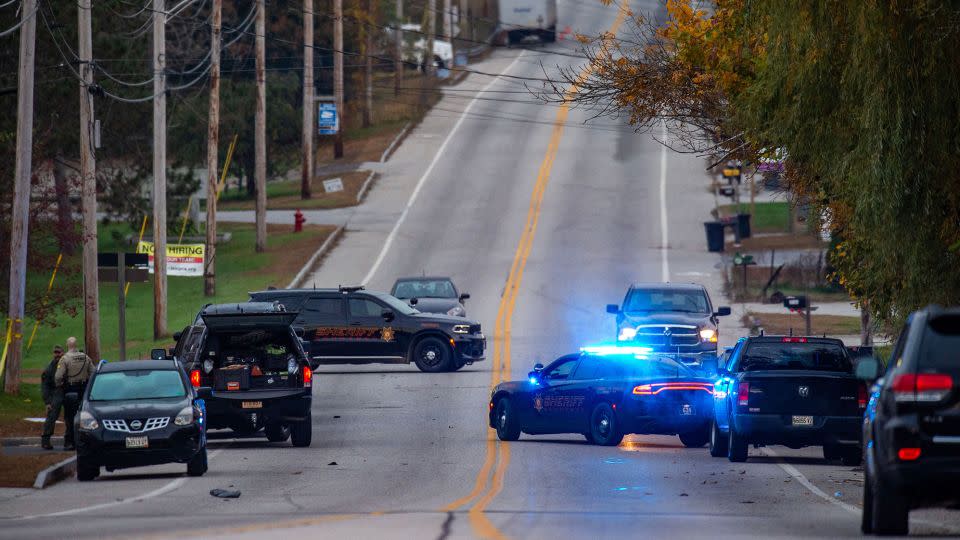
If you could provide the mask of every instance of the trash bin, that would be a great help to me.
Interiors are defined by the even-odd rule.
[[[751,214],[737,214],[737,224],[739,235],[741,239],[748,238],[751,236],[751,229],[750,222]]]
[[[711,252],[723,252],[724,248],[724,226],[722,222],[718,221],[712,221],[710,222],[704,222],[708,251]]]

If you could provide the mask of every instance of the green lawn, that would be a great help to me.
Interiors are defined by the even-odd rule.
[[[221,224],[218,231],[232,233],[232,240],[217,247],[217,296],[208,298],[203,295],[203,280],[199,277],[168,277],[168,327],[171,333],[189,324],[203,304],[246,300],[247,292],[272,286],[285,287],[334,227],[307,227],[302,234],[292,233],[292,227],[273,227],[269,229],[268,250],[263,253],[254,253],[255,232],[252,224]],[[156,346],[172,346],[172,339],[153,341],[153,287],[152,282],[131,284],[126,301],[127,337],[127,353],[129,358],[148,357],[150,349]],[[82,310],[76,318],[60,312],[56,328],[40,325],[31,349],[25,353],[25,379],[36,378],[48,359],[54,344],[62,344],[69,335],[83,339]],[[118,347],[118,284],[105,284],[100,285],[101,345],[103,358],[116,358]],[[114,251],[119,247],[111,232],[132,232],[121,224],[101,227],[100,238],[101,251]],[[57,280],[79,279],[79,275],[58,276]],[[26,340],[33,325],[33,320],[26,321]],[[50,276],[36,276],[33,278],[48,280]]]
[[[751,219],[751,226],[752,232],[764,233],[783,232],[789,232],[789,203],[785,202],[763,202],[755,204],[755,213]],[[727,216],[737,214],[736,205],[730,205],[724,205],[719,207],[719,212],[721,216]],[[740,213],[750,213],[750,207],[749,203],[740,203]]]

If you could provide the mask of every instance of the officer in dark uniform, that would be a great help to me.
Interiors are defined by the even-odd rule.
[[[55,376],[58,365],[63,353],[63,349],[60,345],[56,345],[53,349],[53,357],[41,375],[41,388],[42,398],[46,406],[46,418],[44,423],[41,441],[42,448],[49,450],[53,449],[50,439],[54,432],[55,424],[60,415],[63,402],[63,393],[57,389],[55,381]]]
[[[55,376],[56,385],[64,396],[68,393],[75,393],[80,397],[83,393],[87,383],[92,376],[95,370],[92,360],[84,353],[77,350],[77,340],[73,336],[66,340],[67,352],[59,361]],[[74,420],[80,404],[80,399],[72,400],[64,400],[64,419],[66,426],[64,444],[64,450],[75,450],[75,431]]]

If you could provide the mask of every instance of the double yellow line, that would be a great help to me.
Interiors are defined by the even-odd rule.
[[[511,376],[511,337],[512,319],[526,264],[532,248],[544,196],[569,113],[569,103],[565,102],[560,105],[546,153],[538,173],[529,205],[525,225],[517,247],[497,314],[494,332],[494,348],[490,389]],[[476,478],[472,491],[442,508],[445,513],[455,511],[476,500],[468,510],[469,522],[477,536],[490,539],[503,539],[507,538],[488,518],[485,513],[488,505],[502,490],[505,474],[510,461],[510,445],[498,442],[494,431],[487,430],[485,460]],[[625,0],[609,32],[616,33],[628,14]],[[588,75],[591,68],[587,66],[578,76],[578,83]],[[568,98],[577,92],[577,83],[566,92]]]

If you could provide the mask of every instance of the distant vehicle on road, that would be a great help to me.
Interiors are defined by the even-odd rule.
[[[470,298],[469,294],[459,293],[451,278],[447,277],[403,277],[396,280],[390,294],[409,303],[419,311],[425,313],[437,313],[466,318],[465,301]]]
[[[99,476],[101,467],[109,471],[118,469],[176,462],[186,464],[188,476],[202,476],[207,470],[207,460],[204,403],[178,363],[165,360],[142,360],[101,364],[90,381],[83,396],[69,395],[65,399],[83,399],[76,420],[77,446],[77,477],[79,481],[89,481]]]
[[[703,285],[676,283],[637,283],[630,286],[621,305],[611,304],[607,306],[607,312],[616,315],[616,325],[617,339],[620,344],[651,347],[654,351],[677,354],[685,364],[701,365],[704,359],[716,357],[719,334],[719,317],[729,315],[731,311],[729,307],[718,307],[715,311],[709,295]]]
[[[858,465],[861,461],[862,449],[860,427],[867,400],[865,384],[855,377],[851,360],[841,340],[828,338],[781,336],[760,336],[744,338],[737,344],[726,364],[718,368],[719,377],[714,388],[714,420],[710,437],[710,453],[715,457],[727,456],[731,462],[746,462],[749,445],[784,445],[789,447],[822,446],[824,457],[829,460],[841,459],[844,465]]]
[[[484,359],[486,342],[479,323],[459,317],[422,313],[405,302],[389,294],[364,290],[360,287],[342,287],[338,289],[277,289],[250,293],[252,301],[279,302],[289,309],[300,312],[293,325],[303,328],[313,365],[382,363],[389,364],[415,363],[420,370],[427,372],[455,371],[465,366]]]
[[[581,433],[591,443],[614,447],[628,433],[677,435],[687,447],[701,447],[707,443],[712,412],[712,397],[713,381],[699,376],[689,368],[666,355],[651,354],[649,349],[630,347],[584,348],[581,352],[560,357],[546,367],[536,364],[526,380],[501,383],[493,390],[489,405],[489,426],[495,429],[500,440],[516,441],[521,433],[536,434]]]
[[[960,492],[957,488],[960,477],[960,362],[956,356],[960,346],[960,309],[929,307],[911,315],[894,348],[887,371],[873,385],[863,424],[863,436],[865,443],[865,471],[862,528],[863,533],[903,535],[908,534],[909,510],[926,507],[957,507],[960,503]],[[878,361],[869,357],[858,364],[858,375],[869,380],[881,375]]]
[[[535,36],[544,42],[556,42],[557,10],[557,0],[499,0],[498,6],[499,14],[499,22],[501,30],[506,33],[508,43],[517,43],[529,36]]]
[[[290,438],[295,447],[310,447],[312,436],[311,410],[313,373],[298,336],[292,325],[298,314],[273,303],[237,303],[205,306],[192,326],[174,336],[178,342],[173,356],[183,362],[193,388],[205,391],[209,429],[230,428],[242,435],[252,434],[263,428],[270,442],[283,442]]]

